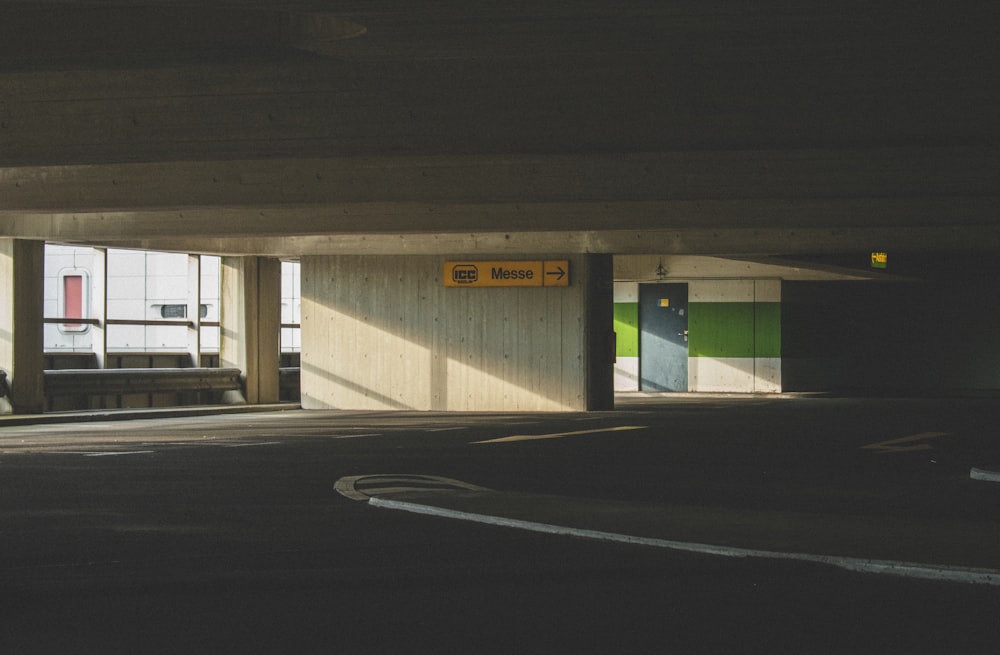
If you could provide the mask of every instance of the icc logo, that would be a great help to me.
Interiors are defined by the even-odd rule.
[[[467,264],[453,266],[452,273],[452,280],[458,284],[474,284],[478,279],[478,269],[475,265]]]

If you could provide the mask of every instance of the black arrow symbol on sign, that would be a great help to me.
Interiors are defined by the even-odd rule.
[[[553,275],[557,275],[557,280],[561,280],[565,275],[565,271],[560,265],[556,271],[549,271],[545,274],[549,276]]]

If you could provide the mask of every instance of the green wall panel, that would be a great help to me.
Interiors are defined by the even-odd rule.
[[[780,357],[780,303],[718,302],[689,303],[689,357],[745,358],[758,357]]]
[[[781,303],[757,303],[755,307],[755,356],[759,358],[781,358]]]
[[[689,357],[754,357],[754,318],[753,303],[689,303]]]
[[[616,356],[621,357],[639,357],[638,308],[638,303],[614,303],[614,329],[617,335]]]

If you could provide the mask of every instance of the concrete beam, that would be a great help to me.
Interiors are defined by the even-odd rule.
[[[954,147],[790,151],[672,152],[607,155],[522,155],[506,157],[385,157],[193,162],[14,168],[0,169],[0,235],[72,243],[201,252],[290,256],[344,253],[446,253],[482,249],[517,252],[565,250],[560,241],[567,239],[573,252],[740,254],[801,253],[871,247],[874,242],[915,249],[946,247],[980,249],[996,247],[1000,225],[1000,199],[991,182],[1000,176],[1000,148]]]
[[[696,280],[725,280],[742,279],[811,281],[893,279],[886,271],[875,271],[786,259],[762,258],[726,258],[691,255],[626,255],[614,257],[614,280],[621,281],[657,282],[660,277],[666,277],[673,281]],[[866,251],[856,251],[859,263],[866,261]],[[665,275],[661,276],[657,273],[661,267]]]
[[[1000,250],[1000,226],[945,225],[930,227],[784,228],[650,229],[592,231],[484,232],[479,230],[459,233],[400,234],[370,233],[272,237],[228,237],[124,239],[101,241],[119,247],[213,254],[260,255],[289,258],[317,255],[349,254],[354,255],[472,254],[537,255],[548,252],[677,255],[752,256],[827,254],[851,252],[868,252],[873,248],[889,249],[895,252],[938,252],[942,251],[995,252]],[[90,241],[61,238],[63,242],[86,244]]]
[[[287,158],[61,166],[0,167],[0,217],[24,215],[115,215],[129,212],[271,207],[279,206],[327,208],[325,220],[312,219],[323,230],[351,227],[351,209],[370,205],[424,208],[578,203],[740,202],[893,199],[958,199],[997,195],[993,182],[1000,173],[1000,147],[988,146],[671,151],[633,153],[550,155]],[[430,211],[408,216],[433,229],[435,217]]]

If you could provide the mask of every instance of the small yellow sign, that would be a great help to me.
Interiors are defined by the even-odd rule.
[[[887,259],[888,257],[887,252],[882,251],[878,252],[871,252],[871,268],[883,269],[887,269]]]
[[[443,283],[445,287],[465,287],[469,288],[492,287],[530,287],[569,286],[569,260],[530,260],[528,261],[449,261],[444,264]]]

